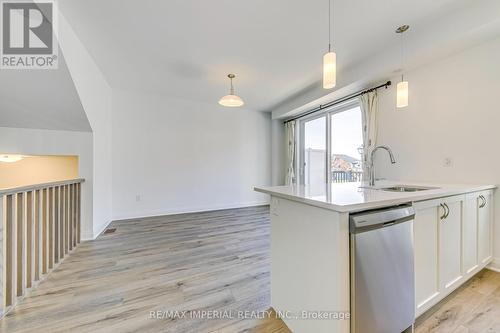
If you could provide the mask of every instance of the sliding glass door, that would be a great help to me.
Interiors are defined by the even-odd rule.
[[[303,123],[303,151],[301,155],[303,156],[303,183],[307,185],[315,185],[324,184],[327,180],[327,174],[326,170],[327,162],[327,122],[326,115],[315,119],[308,120]]]
[[[361,110],[358,103],[352,103],[332,109],[318,116],[304,119],[300,122],[299,163],[300,179],[301,183],[315,187],[329,182],[338,183],[361,181],[363,171],[361,157],[363,152],[362,123]]]

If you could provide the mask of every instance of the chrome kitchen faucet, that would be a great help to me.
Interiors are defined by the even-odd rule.
[[[377,146],[372,150],[370,158],[369,171],[369,185],[374,187],[375,183],[375,171],[374,162],[375,152],[380,149],[382,149],[386,150],[389,154],[390,159],[392,164],[396,163],[392,150],[387,146],[383,145],[379,146]]]

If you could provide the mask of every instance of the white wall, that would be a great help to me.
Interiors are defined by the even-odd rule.
[[[6,153],[36,155],[74,155],[79,157],[78,161],[79,177],[86,179],[82,186],[82,207],[81,211],[82,239],[93,239],[93,225],[92,221],[93,213],[92,191],[93,187],[93,172],[92,133],[88,132],[61,131],[51,130],[27,129],[0,127],[0,153]]]
[[[112,98],[111,89],[103,75],[86,49],[62,14],[64,10],[64,2],[59,2],[60,9],[59,16],[59,42],[72,78],[81,101],[93,131],[93,138],[94,164],[93,168],[94,182],[93,187],[94,191],[93,196],[93,237],[97,237],[111,221],[112,211],[112,179],[111,140],[112,122],[111,118]]]
[[[113,218],[118,219],[174,213],[237,207],[267,203],[268,197],[253,191],[253,186],[271,184],[271,115],[242,108],[224,108],[219,106],[216,100],[211,105],[153,95],[139,94],[127,91],[113,91]]]
[[[389,179],[455,183],[500,184],[500,106],[498,96],[500,92],[500,38],[498,38],[443,60],[412,71],[407,74],[410,87],[410,105],[404,110],[395,110],[395,87],[386,91],[381,90],[379,129],[379,143],[392,146],[398,163],[391,167],[387,157],[380,154],[377,161],[378,175]],[[496,193],[495,255],[499,264],[500,258],[500,191]],[[447,157],[453,161],[451,167],[444,167],[444,161]]]

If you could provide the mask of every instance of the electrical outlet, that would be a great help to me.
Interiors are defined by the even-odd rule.
[[[136,195],[135,200],[137,201],[135,202],[140,202],[142,199],[141,195]]]
[[[452,167],[453,165],[453,159],[449,157],[448,157],[444,159],[443,164],[444,167]]]

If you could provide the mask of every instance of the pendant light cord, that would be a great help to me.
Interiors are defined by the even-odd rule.
[[[331,0],[328,0],[328,37],[329,43],[328,52],[331,52]]]
[[[401,52],[401,63],[402,79],[402,83],[404,80],[404,43],[403,36],[404,32],[402,32],[401,34],[400,32],[400,36]]]

